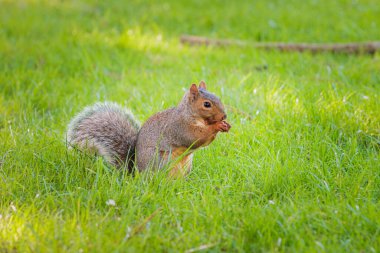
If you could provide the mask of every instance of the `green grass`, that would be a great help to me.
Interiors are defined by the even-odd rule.
[[[189,47],[180,45],[178,39],[181,34],[193,34],[219,38],[233,38],[251,41],[322,42],[380,40],[380,6],[377,1],[234,1],[151,2],[131,1],[1,1],[0,5],[0,252],[181,252],[203,246],[209,252],[378,252],[380,248],[380,55],[370,56],[270,52],[238,47],[221,48]],[[65,129],[70,119],[84,106],[100,101],[111,100],[129,107],[142,122],[156,112],[175,105],[192,82],[205,80],[210,90],[219,95],[228,107],[229,122],[234,126],[229,134],[222,134],[207,148],[196,152],[193,171],[187,179],[170,181],[164,173],[129,175],[105,166],[102,159],[67,151],[64,139]],[[159,213],[145,224],[145,219],[160,207]],[[105,204],[110,198],[116,202],[116,206]]]

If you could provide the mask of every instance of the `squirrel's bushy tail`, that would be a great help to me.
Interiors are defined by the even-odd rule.
[[[67,144],[71,147],[76,147],[82,150],[87,150],[94,151],[98,154],[104,157],[107,162],[117,167],[121,167],[125,165],[130,169],[132,168],[134,159],[136,142],[140,124],[129,110],[114,103],[105,102],[103,103],[96,103],[95,105],[87,107],[81,112],[73,118],[68,127],[67,136]]]

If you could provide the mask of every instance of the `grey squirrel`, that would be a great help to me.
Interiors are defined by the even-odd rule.
[[[228,132],[231,127],[225,120],[227,116],[223,105],[218,97],[207,91],[205,82],[201,81],[198,87],[193,83],[177,106],[157,113],[149,118],[140,129],[140,124],[129,110],[123,108],[113,103],[98,103],[85,109],[72,119],[68,127],[67,136],[67,142],[70,147],[74,146],[82,150],[91,150],[100,155],[110,164],[116,167],[127,166],[131,171],[136,160],[138,170],[142,171],[148,168],[161,168],[171,162],[175,161],[175,165],[171,167],[169,174],[175,177],[186,175],[191,169],[192,165],[193,151],[199,148],[209,145],[215,138],[218,132]]]

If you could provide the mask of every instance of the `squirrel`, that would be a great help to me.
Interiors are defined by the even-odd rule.
[[[175,177],[185,176],[191,171],[193,154],[195,150],[208,145],[215,139],[218,132],[228,132],[231,127],[226,121],[227,116],[223,104],[217,96],[207,91],[205,82],[201,81],[199,85],[193,84],[183,97],[178,106],[159,112],[152,116],[140,127],[140,124],[129,110],[121,107],[114,103],[98,103],[83,110],[69,123],[67,134],[67,143],[69,147],[76,147],[81,150],[88,150],[93,151],[104,158],[110,164],[119,168],[125,166],[132,172],[136,161],[138,171],[143,171],[149,168],[159,169],[174,162],[174,165],[170,167],[169,175]]]

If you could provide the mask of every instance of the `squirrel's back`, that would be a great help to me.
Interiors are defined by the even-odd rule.
[[[127,109],[121,107],[114,103],[104,102],[106,103],[98,103],[92,106],[87,107],[75,117],[69,124],[67,134],[67,142],[69,146],[76,147],[82,150],[85,149],[93,151],[104,157],[107,162],[115,166],[119,167],[126,163],[130,169],[134,159],[137,136],[140,126],[139,122],[134,117]]]

